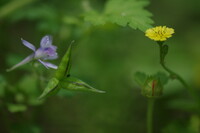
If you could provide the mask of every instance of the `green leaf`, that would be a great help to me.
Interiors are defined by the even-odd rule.
[[[25,105],[21,104],[7,104],[8,110],[13,113],[26,111],[27,107]]]
[[[123,26],[123,27],[128,25],[129,26],[134,29],[138,29],[142,31],[144,31],[149,28],[153,26],[150,25],[153,24],[153,20],[150,17],[153,15],[148,11],[143,8],[149,4],[149,2],[144,0],[143,1],[135,0],[108,0],[108,1],[105,6],[103,13],[98,13],[95,11],[90,11],[85,14],[85,21],[88,21],[95,25],[101,25],[109,22],[119,24],[117,25]]]
[[[70,65],[71,67],[70,63],[71,51],[72,45],[71,43],[68,49],[62,59],[60,64],[59,64],[58,68],[55,73],[55,79],[56,77],[59,81],[60,80],[68,75],[70,70]]]
[[[59,91],[58,83],[59,85],[59,80],[55,78],[52,78],[48,83],[47,87],[45,88],[43,92],[39,97],[39,99],[42,99],[50,95],[52,95],[56,93],[57,93],[58,89]]]
[[[169,78],[166,74],[162,72],[158,72],[158,73],[153,76],[157,78],[160,80],[160,81],[162,85],[166,85],[168,82]]]
[[[148,77],[145,73],[141,72],[136,72],[134,75],[135,80],[140,87],[143,87]]]
[[[87,91],[99,93],[105,93],[105,91],[99,90],[92,87],[86,83],[82,81],[79,79],[72,77],[69,77],[62,79],[60,83],[60,84],[63,89],[77,91]]]

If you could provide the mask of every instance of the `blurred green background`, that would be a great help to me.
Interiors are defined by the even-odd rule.
[[[90,2],[93,9],[102,10],[107,0],[41,0],[0,0],[0,104],[0,132],[3,133],[107,133],[146,133],[146,109],[147,101],[141,94],[140,89],[134,81],[134,73],[139,70],[149,74],[153,74],[159,71],[164,72],[159,63],[159,55],[158,47],[155,42],[145,37],[143,32],[126,27],[122,27],[114,24],[108,23],[104,25],[96,26],[92,25],[88,22],[84,21],[83,15],[85,11],[86,2]],[[155,22],[154,26],[161,25],[165,25],[175,29],[175,34],[167,42],[170,48],[166,61],[167,65],[182,76],[190,86],[199,91],[200,85],[200,0],[194,0],[186,1],[180,0],[150,0],[150,4],[146,9],[153,14],[152,18]],[[87,82],[96,88],[107,91],[105,94],[60,91],[58,95],[50,97],[42,101],[38,101],[37,98],[42,92],[48,81],[53,74],[55,70],[47,70],[41,65],[35,67],[29,63],[9,73],[5,70],[17,63],[32,52],[22,45],[20,38],[24,39],[39,47],[40,39],[47,34],[53,35],[53,44],[58,46],[59,59],[52,62],[58,65],[61,58],[72,40],[76,40],[74,46],[72,53],[72,67],[71,74]],[[185,88],[176,80],[171,80],[165,87],[163,96],[156,101],[154,112],[154,125],[155,133],[200,133],[200,120],[197,107]]]

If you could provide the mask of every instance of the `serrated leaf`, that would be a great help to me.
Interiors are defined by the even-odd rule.
[[[105,91],[102,91],[94,88],[81,80],[73,77],[69,77],[65,78],[60,81],[60,85],[63,89],[77,91],[89,91],[99,93],[105,93]]]
[[[59,80],[55,78],[52,78],[48,83],[47,87],[45,88],[43,92],[39,97],[38,99],[42,99],[57,92],[59,90],[58,86],[59,82]]]
[[[148,11],[143,8],[148,5],[149,2],[148,1],[130,0],[109,0],[106,4],[103,13],[98,13],[94,11],[91,11],[85,14],[85,20],[90,22],[95,25],[100,25],[104,24],[108,22],[115,23],[123,27],[128,25],[129,26],[134,29],[138,29],[142,31],[144,31],[149,28],[153,26],[150,25],[153,24],[153,20],[150,17],[153,15]]]
[[[141,72],[136,72],[134,75],[135,80],[140,87],[144,86],[145,83],[148,77],[145,73]]]
[[[70,63],[71,51],[72,46],[71,44],[68,48],[68,49],[62,59],[60,64],[59,64],[58,68],[55,73],[55,78],[59,80],[60,80],[68,75],[70,70],[70,65],[71,67]]]

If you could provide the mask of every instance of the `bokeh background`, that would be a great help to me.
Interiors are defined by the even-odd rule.
[[[121,27],[114,24],[107,24],[99,26],[94,26],[83,20],[84,4],[85,0],[0,0],[0,104],[0,132],[3,133],[107,133],[146,133],[146,110],[147,102],[146,98],[141,95],[140,89],[134,80],[134,73],[138,71],[143,71],[148,74],[153,74],[159,71],[164,72],[159,63],[159,53],[156,43],[145,37],[143,32],[126,27]],[[175,29],[175,34],[167,42],[170,48],[166,61],[167,65],[182,76],[186,80],[188,84],[199,92],[200,86],[200,0],[194,0],[186,1],[180,0],[150,0],[150,4],[146,9],[153,13],[154,26],[161,25],[166,25]],[[37,98],[42,92],[48,81],[53,74],[55,70],[46,70],[43,66],[29,63],[9,73],[5,71],[31,53],[32,52],[22,45],[20,38],[24,39],[39,47],[40,39],[47,34],[54,36],[53,44],[58,46],[59,59],[52,62],[58,65],[61,58],[72,40],[75,40],[72,55],[72,65],[71,74],[87,82],[96,88],[107,91],[105,94],[98,94],[94,93],[62,91],[58,94],[38,102]],[[170,80],[165,87],[163,96],[156,101],[154,112],[154,125],[155,133],[200,133],[200,120],[198,112],[198,108],[186,89],[176,80]],[[90,0],[92,7],[101,11],[107,0]]]

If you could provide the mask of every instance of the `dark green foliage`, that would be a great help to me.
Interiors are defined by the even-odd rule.
[[[184,77],[188,84],[195,89],[197,94],[199,94],[200,82],[200,37],[200,22],[199,18],[200,6],[200,0],[185,1],[181,0],[164,0],[160,1],[134,0],[119,0],[67,0],[63,1],[57,0],[0,0],[0,47],[0,132],[3,133],[146,133],[146,108],[147,104],[145,98],[141,95],[140,87],[134,81],[134,73],[141,70],[149,74],[155,74],[159,71],[163,71],[159,64],[158,47],[155,42],[145,37],[143,32],[133,29],[138,28],[143,31],[147,26],[151,26],[151,12],[156,26],[159,25],[165,25],[175,29],[175,35],[166,42],[170,49],[165,61],[168,66]],[[73,47],[71,75],[67,75],[64,79],[70,76],[70,81],[73,76],[80,78],[79,82],[84,86],[85,82],[96,88],[105,90],[106,94],[90,93],[83,93],[80,91],[72,91],[65,89],[56,89],[58,94],[42,100],[38,100],[38,98],[55,74],[55,70],[51,69],[47,70],[42,66],[36,63],[27,64],[7,74],[6,69],[22,60],[22,59],[31,52],[21,44],[20,37],[27,39],[38,47],[40,38],[47,34],[51,34],[58,49],[59,59],[52,62],[58,66],[68,47],[71,40],[75,40],[75,45]],[[154,115],[155,129],[155,133],[199,133],[199,109],[195,101],[188,93],[182,85],[175,80],[170,80],[166,83],[168,75],[158,74],[159,78],[164,85],[163,94],[155,103]],[[135,16],[135,12],[140,14],[132,20],[142,21],[142,25],[137,25],[128,17],[119,18],[119,13],[126,10],[131,16]],[[143,84],[146,74],[142,73],[137,73],[141,76],[137,76],[140,85]],[[67,80],[65,88],[70,87]],[[19,3],[13,7],[12,3]],[[137,8],[132,8],[134,4]],[[70,85],[77,85],[73,83]]]

